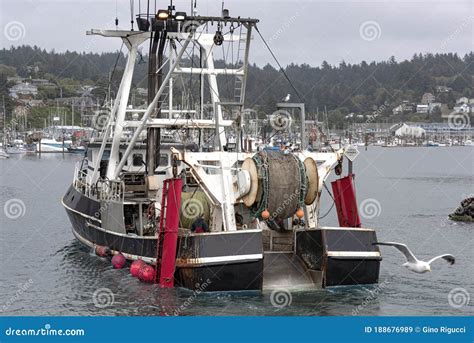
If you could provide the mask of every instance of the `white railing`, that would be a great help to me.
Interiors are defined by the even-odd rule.
[[[87,196],[100,200],[111,201],[109,200],[119,201],[123,202],[124,198],[124,192],[125,186],[123,181],[99,180],[95,185],[90,185],[87,180],[87,169],[81,169],[81,164],[80,162],[76,164],[75,169],[73,181],[73,185],[75,189]]]
[[[87,169],[83,169],[81,168],[82,162],[78,162],[77,164],[76,162],[73,180],[73,185],[75,188],[77,190],[89,197],[94,196],[94,194],[93,187],[90,186],[87,181]]]
[[[123,202],[124,198],[124,190],[125,186],[123,181],[102,180],[97,183],[97,191],[99,200],[109,201],[111,200],[121,202]]]

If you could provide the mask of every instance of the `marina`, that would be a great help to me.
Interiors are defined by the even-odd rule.
[[[0,163],[2,204],[13,198],[22,199],[24,211],[14,220],[2,219],[2,252],[9,256],[2,265],[4,269],[0,281],[4,291],[0,296],[3,312],[15,315],[172,315],[285,315],[430,315],[434,314],[459,315],[472,315],[470,307],[454,308],[449,305],[446,295],[450,290],[470,283],[471,274],[458,271],[468,269],[474,257],[472,250],[472,224],[448,220],[447,214],[454,211],[461,198],[469,196],[466,184],[472,184],[471,161],[465,154],[465,148],[439,149],[412,148],[408,149],[387,149],[375,147],[366,151],[362,150],[354,165],[358,172],[356,177],[358,202],[374,198],[380,205],[373,201],[365,201],[364,225],[377,228],[377,237],[386,241],[406,240],[420,257],[430,257],[433,253],[452,252],[457,258],[455,268],[439,262],[438,269],[428,274],[414,274],[400,266],[402,259],[396,250],[384,249],[378,285],[358,287],[353,286],[314,291],[292,291],[292,304],[282,307],[273,307],[270,289],[258,295],[254,292],[214,292],[197,294],[180,288],[167,289],[132,278],[128,269],[115,270],[108,258],[98,258],[94,251],[77,241],[66,226],[68,218],[60,204],[60,199],[71,180],[74,164],[82,158],[75,154],[16,155]],[[96,307],[91,295],[100,288],[109,288],[114,295],[114,305]],[[338,226],[337,213],[332,212],[322,220],[324,226]],[[460,165],[447,163],[454,158],[460,161]],[[368,204],[374,204],[377,211],[371,212]],[[405,163],[414,167],[408,173],[405,167]],[[320,210],[327,213],[330,203]],[[58,200],[49,202],[50,197]],[[15,296],[20,289],[21,296]],[[358,308],[365,301],[365,306]]]

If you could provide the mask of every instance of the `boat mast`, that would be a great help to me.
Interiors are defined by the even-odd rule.
[[[107,171],[107,179],[112,180],[116,168],[119,161],[119,154],[120,142],[123,132],[125,116],[128,102],[136,58],[138,45],[142,43],[143,39],[137,39],[133,36],[130,36],[124,41],[128,48],[129,52],[123,78],[124,83],[121,92],[117,96],[116,101],[120,101],[115,122],[114,132]]]
[[[151,103],[156,95],[156,89],[160,88],[162,84],[163,53],[167,37],[167,32],[166,27],[162,27],[161,31],[159,26],[157,24],[155,30],[152,26],[151,40],[149,54],[150,58],[149,62],[148,85],[148,106]],[[155,169],[158,167],[160,158],[161,130],[160,128],[150,127],[147,130],[147,154],[146,159],[147,177],[152,177],[155,173]],[[161,110],[162,104],[161,99],[159,99],[152,110],[150,117],[153,118],[161,118]]]

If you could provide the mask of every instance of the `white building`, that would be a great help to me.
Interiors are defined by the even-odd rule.
[[[408,138],[406,137],[415,138],[419,138],[425,135],[426,131],[423,128],[414,126],[410,126],[406,124],[404,124],[394,132],[397,137],[403,137]]]
[[[451,92],[452,88],[444,86],[436,86],[436,92],[439,93],[447,93]]]
[[[453,110],[458,113],[470,113],[471,110],[469,105],[467,103],[463,103],[463,104],[453,107]]]
[[[456,100],[456,104],[467,104],[469,103],[469,99],[466,97],[462,97]]]
[[[416,111],[418,113],[428,113],[429,109],[429,106],[424,104],[419,104],[418,106],[417,104]]]
[[[15,85],[9,89],[9,93],[10,97],[17,99],[23,96],[31,96],[33,97],[37,95],[37,87],[29,83],[20,83],[16,85]]]

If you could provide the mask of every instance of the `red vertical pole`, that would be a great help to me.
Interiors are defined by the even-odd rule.
[[[160,270],[160,285],[165,288],[170,288],[174,287],[174,275],[175,269],[179,222],[179,212],[181,200],[182,182],[182,178],[177,178],[168,180],[168,189],[166,203],[165,218],[165,223],[164,232],[160,233],[164,235]]]
[[[345,177],[332,182],[333,195],[337,211],[339,224],[342,227],[361,227],[360,217],[359,217],[355,192],[352,180],[354,175],[350,174]]]

